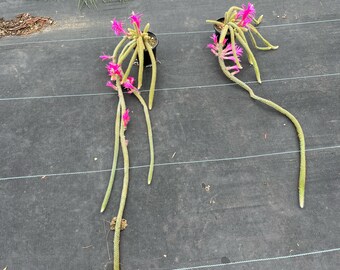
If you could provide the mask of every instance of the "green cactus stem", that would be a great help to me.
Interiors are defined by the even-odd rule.
[[[113,161],[112,166],[111,173],[108,185],[101,208],[100,212],[103,213],[105,210],[111,194],[114,181],[118,158],[119,148],[120,121],[121,113],[121,108],[120,101],[119,101],[117,106],[117,110],[115,122],[115,133],[114,150]]]
[[[255,73],[256,78],[259,83],[262,83],[259,68],[257,62],[253,54],[248,45],[241,36],[237,33],[235,33],[235,35],[237,39],[242,45],[246,51],[249,57],[250,61],[250,62],[253,66]]]
[[[249,86],[231,74],[227,69],[225,65],[224,60],[220,57],[218,57],[220,66],[224,74],[231,80],[240,86],[249,93],[251,98],[269,106],[284,115],[292,122],[296,129],[299,141],[300,147],[300,168],[298,189],[299,195],[299,204],[301,208],[304,208],[305,186],[306,182],[306,166],[305,147],[305,143],[304,134],[302,128],[300,124],[294,115],[293,115],[288,111],[277,104],[271,101],[258,96],[257,96]],[[220,42],[219,47],[219,54],[222,55],[223,46]]]
[[[151,110],[153,106],[154,94],[156,81],[157,73],[157,65],[156,61],[151,45],[147,42],[145,42],[146,48],[150,56],[152,67],[152,73],[150,87],[149,98],[148,105],[150,110]]]
[[[137,44],[138,58],[139,63],[138,78],[138,84],[137,88],[140,89],[142,85],[143,78],[144,66],[144,51],[145,47],[144,43],[143,38],[142,36],[139,36],[137,40]]]
[[[123,49],[119,57],[118,58],[118,63],[120,66],[123,62],[131,52],[136,46],[136,42],[137,43],[134,39],[133,41],[129,42]]]
[[[252,42],[255,48],[261,50],[265,50],[278,49],[279,46],[275,46],[273,45],[263,37],[253,25],[249,24],[249,33],[251,37]],[[252,33],[253,33],[259,37],[265,45],[268,45],[265,47],[258,47],[256,43],[256,41]]]
[[[149,112],[147,105],[143,98],[140,94],[139,92],[134,92],[134,94],[138,99],[142,105],[144,110],[146,124],[147,126],[148,137],[149,141],[150,155],[150,161],[148,177],[148,185],[150,185],[152,181],[154,166],[154,152],[153,139],[151,123],[150,119]]]
[[[242,67],[240,63],[239,59],[236,53],[235,42],[235,38],[234,31],[232,27],[228,27],[228,28],[230,32],[230,36],[231,40],[230,39],[232,49],[233,55],[234,56],[236,65],[241,69]]]
[[[120,40],[120,41],[115,48],[112,55],[112,60],[115,62],[117,62],[117,58],[118,52],[121,47],[126,41],[128,39],[125,35],[124,38]]]
[[[131,71],[133,65],[137,56],[138,51],[136,48],[130,60],[127,68],[124,74],[124,77],[122,79],[122,83],[124,83],[128,77]]]
[[[122,150],[124,162],[124,174],[123,185],[121,195],[120,203],[118,212],[115,226],[114,241],[113,270],[120,270],[120,242],[121,224],[124,211],[127,197],[129,181],[129,156],[127,144],[125,137],[125,128],[123,124],[123,120],[121,118],[120,130],[119,134],[120,138],[120,142]],[[117,82],[118,94],[120,102],[121,112],[126,112],[126,107],[124,97],[120,83],[120,79],[117,77]]]

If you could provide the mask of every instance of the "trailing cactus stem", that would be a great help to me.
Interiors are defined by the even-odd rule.
[[[300,168],[298,189],[299,197],[299,207],[304,208],[305,185],[306,183],[306,166],[305,147],[305,143],[304,134],[301,126],[297,119],[288,111],[277,104],[269,100],[257,96],[249,86],[231,74],[227,69],[225,65],[223,59],[219,58],[219,63],[222,70],[225,75],[231,80],[240,86],[249,93],[251,98],[269,106],[287,117],[294,125],[296,129],[299,141],[300,149]],[[220,44],[219,49],[220,53],[223,49]]]
[[[214,20],[206,20],[206,23],[217,25],[221,26],[222,28],[225,24],[224,23]]]
[[[219,39],[219,44],[222,44],[223,46],[223,43],[226,37],[227,33],[229,29],[229,27],[230,26],[226,25],[222,28]]]
[[[243,32],[244,31],[239,30],[237,31],[238,33],[240,38],[242,38],[242,39],[246,45],[247,48],[244,49],[246,49],[249,63],[254,66],[254,59],[257,65],[257,62],[250,48],[246,38]],[[249,51],[250,51],[249,55],[248,52]],[[248,51],[247,50],[248,47]],[[241,41],[240,42],[241,44]]]
[[[136,48],[129,62],[128,66],[126,70],[123,78],[122,79],[121,83],[124,83],[129,75],[131,71],[133,65],[136,59],[137,55],[137,50]]]
[[[250,33],[253,32],[263,41],[263,43],[272,49],[278,49],[279,46],[275,46],[273,45],[264,38],[253,25],[249,24]]]
[[[235,62],[238,67],[238,68],[242,69],[242,67],[240,63],[239,59],[236,52],[235,44],[235,40],[234,31],[232,27],[229,27],[230,35],[231,39],[231,43],[232,51],[235,61]]]
[[[135,47],[136,45],[136,43],[132,43],[125,51],[122,51],[118,59],[118,63],[120,66],[123,62]]]
[[[120,270],[120,241],[121,223],[125,207],[127,197],[129,180],[129,157],[128,150],[125,137],[125,129],[122,121],[121,120],[120,133],[120,142],[123,154],[124,164],[124,176],[120,204],[117,216],[115,228],[114,239],[114,251],[113,270]],[[117,85],[119,98],[121,102],[121,108],[123,113],[125,112],[126,108],[124,97],[120,83],[120,79],[117,77]]]
[[[237,39],[241,44],[247,52],[247,53],[249,57],[252,62],[256,77],[258,82],[261,83],[260,72],[258,67],[257,62],[254,56],[247,43],[242,39],[238,33],[235,33]]]
[[[130,41],[126,44],[125,45],[120,53],[120,55],[124,54],[126,51],[131,45],[131,44],[136,43],[136,40],[132,40]]]
[[[237,32],[243,40],[248,46],[249,47],[247,40],[244,34],[242,29],[234,23],[230,22],[229,24],[233,27],[234,31],[236,30],[235,34]],[[248,61],[252,66],[253,64],[253,60],[254,56],[251,54],[252,55],[247,54]]]
[[[124,38],[118,43],[113,52],[112,57],[113,62],[116,62],[117,61],[116,57],[117,59],[118,52],[120,48],[125,42],[127,39],[127,38],[125,35]]]
[[[144,51],[145,47],[142,36],[139,36],[137,40],[137,47],[139,63],[138,80],[138,84],[137,88],[140,89],[142,85],[143,78],[144,64]]]
[[[119,100],[117,107],[116,117],[115,122],[115,132],[114,151],[113,160],[111,173],[108,185],[102,204],[100,212],[104,212],[105,210],[110,197],[114,181],[118,158],[119,148],[119,138],[120,134],[119,133],[120,127],[121,107],[120,102]]]
[[[148,104],[149,110],[151,110],[153,106],[154,93],[155,89],[157,72],[157,65],[156,61],[151,45],[147,42],[146,41],[145,45],[148,52],[149,53],[152,66],[152,75],[151,79],[149,97]]]
[[[268,50],[272,50],[272,48],[270,47],[260,47],[258,46],[254,37],[251,30],[250,32],[249,30],[249,34],[251,38],[251,40],[253,45],[256,49],[265,51]]]
[[[148,176],[148,184],[150,185],[152,181],[154,166],[154,154],[153,137],[152,133],[151,122],[147,105],[143,98],[140,94],[139,92],[134,92],[135,95],[138,99],[142,105],[144,110],[145,117],[147,128],[149,142],[150,154],[150,164]]]

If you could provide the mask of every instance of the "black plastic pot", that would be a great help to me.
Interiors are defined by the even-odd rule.
[[[159,43],[159,41],[155,34],[151,32],[148,32],[148,35],[156,41],[156,44],[152,46],[152,50],[155,57],[155,59],[157,59],[156,56],[156,50]],[[148,66],[152,65],[150,56],[146,48],[144,51],[144,67],[147,66]]]
[[[217,25],[213,25],[214,27],[215,33],[218,39],[219,39],[221,32],[218,28]],[[230,36],[229,31],[227,35],[226,34],[227,43],[231,42],[230,41]],[[220,18],[216,21],[223,22],[224,22],[224,17]]]

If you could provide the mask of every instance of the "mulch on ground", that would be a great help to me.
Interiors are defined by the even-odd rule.
[[[47,17],[33,16],[28,13],[23,13],[17,15],[14,19],[8,20],[3,19],[5,18],[0,18],[0,38],[6,36],[16,36],[27,35],[38,32],[44,28],[50,26],[54,23],[53,19]]]

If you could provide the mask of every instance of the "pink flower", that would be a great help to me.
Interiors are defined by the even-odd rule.
[[[132,84],[134,84],[134,77],[130,77],[132,76],[128,77],[124,83],[123,82],[123,86],[127,89],[129,89],[128,93],[131,94],[135,91],[138,91],[136,87]]]
[[[232,66],[229,66],[225,68],[229,71],[231,71],[231,75],[233,75],[233,76],[238,73],[239,73],[240,70],[238,66],[236,65]]]
[[[218,56],[218,38],[216,34],[215,33],[210,37],[213,40],[213,44],[208,44],[207,47],[210,48],[212,53],[216,56]],[[224,45],[226,44],[227,40],[228,39],[224,39],[223,44]]]
[[[126,128],[130,120],[129,112],[130,112],[128,108],[127,111],[126,109],[122,117],[124,127]]]
[[[141,19],[142,14],[138,13],[135,13],[133,10],[130,17],[129,16],[130,22],[131,24],[136,23],[136,24],[139,30],[140,27]]]
[[[117,91],[118,90],[116,86],[110,81],[107,81],[106,86],[112,88]]]
[[[120,36],[122,34],[126,34],[126,32],[123,27],[123,22],[119,21],[118,21],[114,18],[112,22],[112,29],[115,33],[115,35]]]
[[[213,40],[214,44],[217,44],[218,42],[218,38],[216,34],[214,32],[213,34],[210,38]]]
[[[213,38],[214,44],[208,44],[208,46],[206,47],[210,48],[211,52],[216,56],[220,57],[225,60],[230,60],[234,62],[236,62],[236,60],[233,54],[232,49],[232,45],[229,43],[222,51],[221,55],[218,54],[218,48],[217,37],[214,33],[211,37],[212,40]],[[236,54],[240,62],[239,58],[241,55],[242,57],[243,49],[237,45],[235,45]],[[223,45],[225,45],[227,41],[226,38],[223,42]]]
[[[106,55],[103,53],[104,54],[100,56],[100,60],[101,58],[103,62],[105,60],[109,60],[113,57],[112,56]]]
[[[241,17],[241,21],[239,23],[240,26],[246,26],[250,23],[251,23],[253,18],[254,18],[256,11],[253,4],[249,2],[247,6],[246,7],[243,3],[242,8],[242,10],[241,10],[237,13],[236,18],[237,18]]]
[[[216,56],[218,56],[218,51],[217,53],[218,49],[217,45],[213,44],[208,44],[207,47],[211,49],[209,50]]]
[[[117,74],[121,79],[123,75],[120,65],[115,63],[111,61],[112,62],[109,62],[106,66],[107,72],[108,70],[108,75],[112,77],[113,77],[114,81],[115,79]]]
[[[231,44],[228,44],[225,49],[223,49],[221,57],[226,60],[230,60],[234,62],[236,62],[235,57],[233,55],[232,48]],[[236,54],[238,58],[239,62],[240,61],[239,57],[242,56],[243,52],[243,49],[237,45],[235,45]]]

